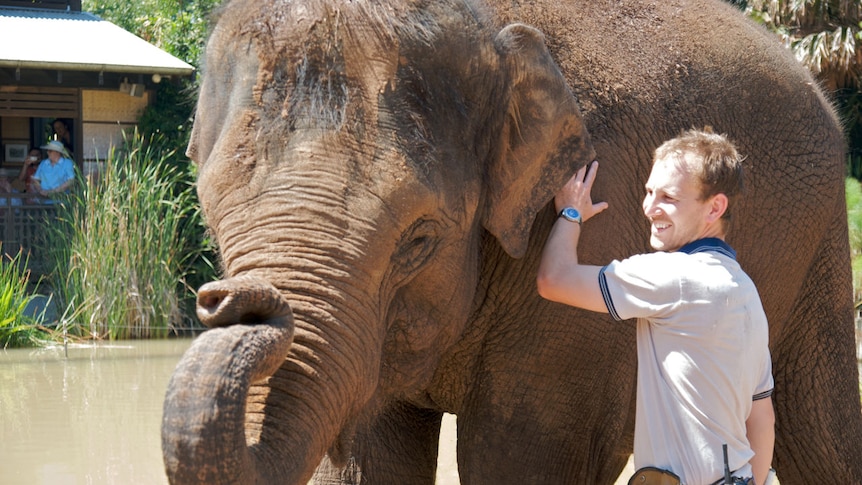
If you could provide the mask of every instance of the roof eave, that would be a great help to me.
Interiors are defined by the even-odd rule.
[[[0,59],[0,67],[34,69],[52,69],[62,71],[114,72],[120,73],[139,74],[153,74],[157,73],[161,75],[192,76],[195,70],[193,68],[158,66],[137,66],[131,65],[97,64],[50,62],[30,60]]]

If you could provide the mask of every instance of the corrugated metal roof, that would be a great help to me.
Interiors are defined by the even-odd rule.
[[[188,76],[194,71],[194,67],[121,28],[90,13],[70,11],[55,11],[8,7],[2,7],[0,11],[0,66],[45,69],[115,72]]]

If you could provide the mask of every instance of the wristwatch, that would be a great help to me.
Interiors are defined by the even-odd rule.
[[[582,223],[582,218],[579,212],[575,208],[571,207],[564,207],[560,213],[559,216],[571,222],[574,222],[580,224]]]

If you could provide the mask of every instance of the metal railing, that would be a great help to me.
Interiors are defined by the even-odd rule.
[[[50,224],[56,217],[55,208],[50,199],[26,193],[14,193],[0,192],[0,241],[2,241],[2,253],[13,256],[21,250],[23,257],[29,257],[29,267],[32,272],[37,273],[44,271],[47,261],[41,254],[46,242],[46,224]]]

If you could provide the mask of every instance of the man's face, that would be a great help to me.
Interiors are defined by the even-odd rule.
[[[691,174],[684,170],[673,159],[657,159],[646,184],[646,195],[643,202],[644,215],[651,221],[650,245],[656,250],[665,251],[675,251],[690,242],[705,237],[714,236],[708,223],[712,199],[699,201],[701,193],[699,181]]]
[[[58,152],[53,150],[47,150],[47,155],[49,159],[52,163],[57,163],[60,159],[62,154]]]

